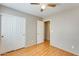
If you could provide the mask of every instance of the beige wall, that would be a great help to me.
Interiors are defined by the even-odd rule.
[[[36,44],[37,38],[36,40],[37,34],[36,35],[37,31],[36,33],[37,30],[37,20],[41,20],[41,18],[36,16],[31,15],[26,13],[21,12],[10,8],[0,5],[0,13],[5,13],[18,16],[25,17],[26,19],[26,42],[27,46],[30,46]]]
[[[48,22],[45,22],[45,38],[46,40],[50,40],[50,21],[46,21]]]

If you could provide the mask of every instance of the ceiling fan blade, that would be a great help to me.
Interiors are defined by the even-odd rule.
[[[56,4],[50,3],[47,5],[50,7],[56,7]]]
[[[40,5],[40,3],[29,3],[32,5]]]

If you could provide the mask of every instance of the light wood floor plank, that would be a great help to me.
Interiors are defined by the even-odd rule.
[[[21,49],[11,52],[3,54],[1,55],[4,56],[76,56],[74,54],[64,51],[55,47],[50,46],[48,41],[44,41],[46,42],[36,45],[32,46],[27,48]]]

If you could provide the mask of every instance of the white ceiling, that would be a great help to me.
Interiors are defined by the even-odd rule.
[[[5,4],[1,4],[3,5],[17,10],[27,13],[37,16],[44,18],[45,18],[58,12],[69,9],[69,8],[73,8],[77,6],[79,6],[79,4],[70,4],[62,3],[64,4],[60,3],[62,4],[56,4],[58,5],[54,8],[47,8],[44,12],[40,12],[40,6],[38,5],[32,5],[28,3],[3,3]]]

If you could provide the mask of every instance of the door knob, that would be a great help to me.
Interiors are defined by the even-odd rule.
[[[5,36],[0,36],[3,38]]]

